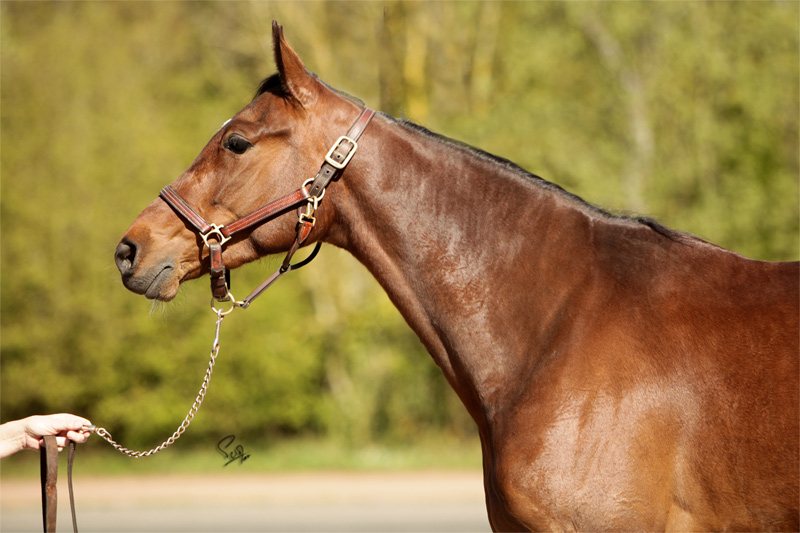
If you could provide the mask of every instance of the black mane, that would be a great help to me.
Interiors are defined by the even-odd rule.
[[[564,189],[560,186],[526,170],[510,160],[495,155],[457,140],[435,133],[420,125],[404,120],[396,119],[389,117],[404,128],[417,132],[439,142],[467,152],[476,157],[502,167],[535,183],[539,186],[556,192],[576,202],[593,213],[612,220],[637,223],[645,226],[663,236],[673,240],[680,240],[686,234],[666,227],[651,217],[639,216],[631,216],[615,214],[592,204],[580,197]]]

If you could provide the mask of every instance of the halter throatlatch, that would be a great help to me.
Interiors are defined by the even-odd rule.
[[[324,196],[327,186],[341,175],[358,148],[358,140],[375,114],[372,109],[365,108],[345,136],[339,138],[327,154],[317,175],[303,183],[300,189],[286,196],[271,202],[234,222],[222,226],[208,222],[199,214],[168,185],[160,193],[160,197],[197,230],[209,252],[212,302],[232,302],[234,307],[246,308],[282,275],[306,265],[316,256],[322,243],[317,243],[310,256],[301,262],[291,264],[292,257],[307,239],[315,223],[314,214]],[[229,274],[223,262],[222,249],[235,233],[251,228],[287,212],[298,207],[298,220],[294,241],[278,270],[241,301],[236,301],[230,291]]]

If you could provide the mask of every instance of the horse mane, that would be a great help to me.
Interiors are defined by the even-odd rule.
[[[644,226],[669,239],[676,241],[682,240],[689,235],[667,227],[650,217],[634,215],[616,214],[588,202],[579,196],[566,190],[560,186],[526,170],[510,160],[490,153],[465,143],[431,131],[424,127],[406,120],[384,115],[404,128],[421,134],[435,141],[446,145],[454,149],[464,151],[477,158],[498,166],[533,183],[537,186],[552,191],[574,202],[582,208],[592,213],[610,221],[634,223]]]

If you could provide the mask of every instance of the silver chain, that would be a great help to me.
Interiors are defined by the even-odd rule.
[[[200,407],[204,399],[209,386],[212,373],[220,347],[219,337],[221,324],[225,316],[234,309],[236,305],[227,310],[216,308],[212,299],[212,309],[217,315],[214,340],[210,355],[210,361],[200,390],[191,408],[183,421],[173,434],[168,439],[158,446],[145,452],[131,450],[122,446],[113,440],[110,433],[104,427],[90,426],[84,426],[84,430],[92,431],[108,442],[121,453],[131,457],[138,458],[150,456],[166,448],[175,442],[189,426]]]

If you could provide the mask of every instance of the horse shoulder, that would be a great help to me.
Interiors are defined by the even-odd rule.
[[[682,258],[694,264],[687,267],[678,260],[650,271],[654,275],[617,284],[605,273],[606,295],[583,299],[576,319],[536,355],[546,361],[524,381],[522,391],[495,415],[492,425],[492,443],[486,478],[490,514],[505,529],[561,530],[612,527],[623,529],[696,529],[743,525],[767,530],[796,521],[797,477],[797,346],[786,339],[797,339],[798,305],[797,264],[758,263],[741,258],[715,257],[715,251]],[[795,459],[787,474],[774,471],[787,454]],[[737,475],[737,462],[753,474],[754,479],[745,483]],[[753,386],[757,377],[773,385],[771,391]],[[702,328],[711,323],[722,335]]]

